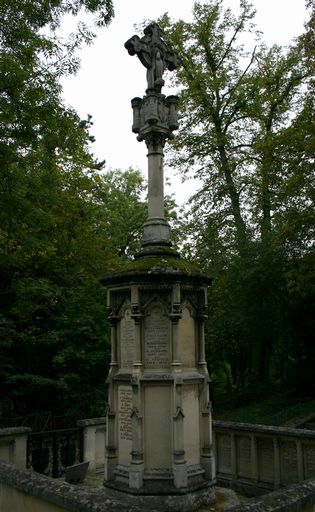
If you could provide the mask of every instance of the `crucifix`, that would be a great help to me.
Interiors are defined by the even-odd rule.
[[[162,38],[163,32],[156,23],[152,23],[144,29],[144,35],[141,39],[136,35],[131,38],[125,43],[125,47],[130,55],[137,55],[140,61],[147,69],[147,81],[148,89],[155,89],[160,92],[163,85],[164,85],[163,74],[166,69],[172,71],[176,69],[178,65],[178,60],[175,54],[168,51]]]

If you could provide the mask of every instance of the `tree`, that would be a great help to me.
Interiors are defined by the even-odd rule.
[[[161,22],[166,30],[166,36],[174,51],[179,55],[182,65],[175,79],[177,85],[181,86],[181,120],[179,134],[174,141],[173,146],[176,153],[176,165],[186,174],[191,169],[204,183],[196,199],[204,204],[206,216],[219,214],[224,220],[224,227],[233,237],[233,243],[240,253],[244,250],[248,237],[245,214],[242,210],[240,196],[244,180],[245,152],[248,145],[248,117],[244,112],[247,73],[254,59],[255,51],[248,59],[245,70],[240,67],[239,59],[247,57],[241,46],[236,45],[237,39],[248,23],[250,31],[253,27],[251,23],[254,13],[246,2],[241,2],[242,14],[236,19],[228,9],[223,14],[222,1],[215,0],[206,4],[196,3],[194,7],[195,22],[191,23],[178,22],[172,25],[166,16]]]
[[[1,112],[0,145],[0,212],[1,344],[4,354],[1,363],[1,391],[5,396],[18,397],[19,389],[14,383],[24,382],[19,405],[30,405],[27,397],[34,401],[34,388],[38,396],[37,407],[43,405],[42,401],[59,395],[68,385],[57,379],[52,362],[62,338],[55,335],[57,320],[70,305],[65,299],[73,280],[77,285],[77,296],[86,292],[97,279],[96,269],[100,269],[100,250],[104,251],[99,240],[95,240],[93,232],[93,210],[90,199],[93,183],[89,175],[101,167],[102,163],[95,161],[89,151],[91,120],[82,121],[74,111],[64,106],[61,99],[58,79],[62,74],[76,71],[79,63],[75,53],[82,43],[91,43],[94,34],[82,24],[66,43],[56,34],[62,16],[67,13],[75,15],[82,9],[94,14],[98,25],[106,25],[113,15],[112,2],[108,0],[74,2],[58,0],[51,2],[21,0],[0,5],[1,26],[0,35],[0,102]],[[99,293],[94,291],[94,304]],[[89,247],[94,257],[89,259]],[[104,332],[101,342],[107,341]],[[87,245],[93,238],[93,247]]]
[[[244,389],[259,381],[262,387],[271,382],[283,382],[288,375],[287,347],[295,361],[294,347],[294,327],[290,322],[291,299],[288,286],[287,272],[291,264],[288,241],[284,238],[289,235],[297,248],[302,231],[304,238],[303,245],[300,249],[300,257],[310,251],[313,241],[311,224],[313,220],[312,197],[313,183],[309,172],[311,163],[309,148],[311,142],[306,142],[306,151],[302,154],[302,139],[310,141],[312,109],[309,95],[305,95],[305,88],[310,88],[311,62],[310,36],[303,36],[286,50],[277,47],[267,48],[259,42],[253,23],[254,11],[246,1],[240,1],[240,15],[234,16],[229,9],[223,10],[222,0],[211,0],[204,3],[196,2],[193,9],[194,21],[189,24],[181,20],[172,23],[166,15],[162,20],[168,43],[179,56],[182,64],[174,80],[181,90],[181,120],[179,134],[173,142],[174,153],[169,163],[180,169],[185,177],[192,174],[202,181],[201,189],[190,199],[190,209],[183,214],[189,219],[188,228],[189,246],[184,249],[192,256],[197,257],[204,268],[216,277],[210,296],[211,315],[208,334],[210,355],[217,364],[229,369],[231,386]],[[248,32],[256,36],[252,52],[246,52],[242,41]],[[293,136],[296,141],[290,149]]]
[[[105,273],[121,268],[121,244],[130,238],[130,232],[137,232],[145,214],[145,209],[141,194],[143,186],[139,172],[130,170],[126,173],[112,171],[103,175],[95,172],[91,177],[74,167],[63,174],[60,170],[54,177],[44,171],[25,177],[17,195],[22,205],[10,218],[12,225],[10,244],[0,260],[0,273],[2,281],[1,320],[3,359],[1,366],[2,378],[2,394],[14,398],[17,410],[23,411],[31,408],[36,389],[37,399],[36,404],[39,409],[52,408],[79,411],[83,414],[99,414],[105,403],[105,392],[104,379],[109,359],[109,330],[106,319],[106,291],[99,281]],[[5,204],[0,213],[5,227],[6,213]],[[126,223],[117,224],[117,219],[125,219]],[[129,196],[124,194],[127,189],[131,192]]]
[[[130,257],[140,249],[140,245],[142,229],[147,213],[147,207],[145,203],[141,198],[144,192],[144,182],[142,174],[138,171],[130,169],[126,171],[117,170],[107,172],[105,176],[98,176],[96,180],[93,196],[95,201],[103,206],[99,213],[103,222],[100,223],[99,228],[111,243],[111,251],[115,254]]]

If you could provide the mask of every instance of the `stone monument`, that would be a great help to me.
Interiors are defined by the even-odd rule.
[[[154,23],[145,28],[143,37],[134,36],[124,44],[130,55],[136,55],[147,70],[147,89],[144,97],[132,99],[133,119],[132,131],[138,134],[137,139],[146,143],[148,150],[148,218],[144,225],[142,248],[133,261],[119,272],[105,277],[103,281],[108,291],[108,307],[111,326],[111,361],[108,379],[109,392],[107,418],[105,477],[106,492],[124,492],[127,500],[137,495],[137,503],[163,510],[196,510],[202,505],[213,501],[214,466],[211,424],[211,404],[209,394],[209,378],[205,357],[204,324],[207,312],[207,287],[212,281],[197,268],[182,259],[171,247],[170,228],[164,216],[163,168],[163,152],[166,141],[174,137],[173,132],[178,126],[177,115],[178,98],[174,96],[165,97],[162,93],[164,69],[174,70],[178,65],[176,56],[169,52],[162,38],[163,34],[158,25]]]

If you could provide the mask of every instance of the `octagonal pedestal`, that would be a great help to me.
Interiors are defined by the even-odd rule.
[[[214,467],[211,426],[211,407],[209,395],[209,380],[204,351],[204,323],[206,311],[206,288],[210,278],[184,267],[186,263],[158,258],[145,259],[141,262],[135,262],[135,269],[106,277],[104,282],[108,288],[108,304],[112,329],[112,361],[108,377],[109,399],[107,422],[105,485],[112,490],[138,496],[145,503],[146,496],[154,497],[154,503],[161,504],[161,510],[196,510],[203,504],[213,502]]]

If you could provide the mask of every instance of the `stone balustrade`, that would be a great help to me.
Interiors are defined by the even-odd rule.
[[[27,427],[13,427],[11,428],[6,428],[0,429],[0,459],[4,460],[10,463],[16,464],[17,466],[26,467],[27,441],[27,437],[31,429]]]
[[[315,478],[315,431],[252,424],[221,421],[213,421],[217,480],[217,485],[228,486],[248,495],[257,495],[295,483],[301,482],[307,479]]]

